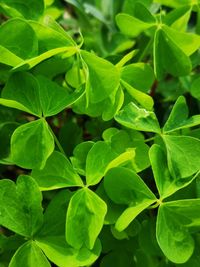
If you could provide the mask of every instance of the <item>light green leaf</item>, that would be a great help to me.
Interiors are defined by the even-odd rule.
[[[34,235],[38,230],[41,226],[43,222],[43,218],[41,202],[42,202],[42,196],[36,183],[30,176],[21,175],[18,179],[16,185],[13,181],[5,179],[0,181],[0,223],[1,225],[18,234],[26,237],[30,237]]]
[[[157,188],[159,192],[159,194],[161,198],[162,199],[166,198],[170,196],[180,189],[185,187],[191,183],[195,178],[195,176],[184,179],[176,177],[172,177],[169,171],[167,161],[167,156],[163,149],[159,146],[158,145],[154,145],[150,148],[149,152],[151,164]]]
[[[6,48],[0,45],[0,63],[14,67],[19,64],[24,60],[17,56],[16,55]]]
[[[185,96],[180,96],[175,103],[167,121],[164,126],[163,131],[165,133],[170,132],[181,129],[192,127],[200,124],[200,115],[195,115],[189,118],[188,119],[189,113],[189,112],[186,101],[184,97]]]
[[[81,55],[84,61],[87,65],[89,73],[89,93],[88,91],[89,96],[89,100],[94,103],[97,103],[103,100],[109,96],[112,92],[117,90],[120,81],[118,69],[112,64],[108,61],[97,56],[84,50],[81,50]],[[109,75],[106,74],[109,73]]]
[[[49,267],[51,266],[47,259],[35,241],[28,241],[18,249],[12,258],[10,264],[9,262],[9,267],[33,267],[37,266],[44,267]]]
[[[0,30],[0,45],[7,49],[14,54],[20,58],[25,59],[30,58],[37,55],[38,49],[38,44],[37,39],[35,33],[28,23],[22,19],[16,18],[14,19],[9,20],[1,25]]]
[[[12,16],[13,13],[8,12],[9,8],[13,9],[25,18],[28,19],[37,19],[43,14],[44,10],[44,1],[42,0],[38,1],[32,0],[25,0],[27,1],[21,0],[17,0],[19,1],[13,0],[1,0],[1,2],[0,6],[2,6],[5,11],[7,11],[8,14]]]
[[[120,111],[115,116],[115,120],[119,123],[129,128],[134,129],[140,131],[144,131],[151,132],[160,133],[160,127],[157,119],[155,114],[151,111],[147,111],[146,109],[138,107],[137,105],[132,102],[131,102],[127,105]]]
[[[33,169],[32,173],[32,177],[36,180],[41,190],[51,190],[68,187],[79,186],[83,186],[83,183],[80,177],[73,168],[71,164],[67,158],[62,154],[60,152],[54,151],[51,155],[47,160],[45,166],[41,169]]]
[[[151,111],[153,108],[154,102],[151,96],[148,95],[138,90],[137,90],[127,83],[125,81],[121,80],[121,84],[124,86],[127,91],[131,96],[134,100],[144,108]]]
[[[86,247],[83,247],[78,250],[78,249],[73,248],[67,244],[65,238],[61,236],[57,237],[49,237],[49,236],[45,238],[38,238],[36,241],[37,245],[43,250],[45,254],[49,259],[50,260],[58,266],[63,267],[69,266],[72,267],[87,266],[92,264],[98,257],[100,253],[101,249],[101,245],[99,240],[96,241],[94,246],[92,250],[87,249]]]
[[[66,57],[70,57],[74,55],[77,51],[77,48],[76,48],[72,46],[67,46],[63,47],[60,47],[51,49],[43,53],[38,56],[22,61],[17,64],[15,64],[13,69],[12,70],[13,72],[18,71],[27,70],[31,69],[37,65],[45,60],[50,58],[54,56],[62,53]]]
[[[17,101],[1,98],[0,99],[0,105],[7,107],[13,108],[18,110],[26,112],[31,114],[32,113],[31,110],[30,110],[18,102]]]
[[[164,203],[159,207],[157,222],[156,233],[158,243],[161,248],[163,252],[169,260],[175,263],[180,264],[186,262],[190,258],[193,253],[194,249],[194,241],[191,235],[195,230],[200,229],[200,219],[199,215],[200,209],[200,199],[192,199],[190,200],[181,200]]]
[[[136,37],[141,33],[146,30],[155,25],[155,23],[148,23],[141,21],[143,20],[137,19],[137,18],[124,13],[119,13],[116,17],[116,21],[117,25],[122,33],[129,36],[134,37]]]
[[[54,138],[49,130],[47,122],[43,118],[35,121],[27,123],[17,128],[14,132],[11,138],[11,160],[16,164],[21,167],[28,169],[37,168],[44,168],[46,161],[53,151],[54,149]]]
[[[121,70],[121,79],[130,85],[134,88],[141,91],[145,93],[148,93],[154,82],[155,78],[153,70],[149,64],[138,62],[140,63],[135,63],[124,66]]]
[[[41,117],[42,113],[42,109],[41,108],[39,90],[40,90],[38,81],[36,79],[33,75],[28,73],[19,72],[17,73],[13,73],[9,78],[2,92],[2,96],[5,100],[4,101],[8,100],[12,100],[17,102],[25,107],[28,112],[39,117]]]
[[[167,157],[169,170],[173,178],[177,179],[180,178],[186,178],[194,174],[200,170],[200,140],[192,137],[186,136],[169,136],[165,135],[164,134],[163,139],[165,143],[167,151]]]
[[[117,204],[122,204],[130,206],[121,214],[116,223],[116,228],[118,231],[122,231],[133,221],[136,216],[146,208],[156,201],[156,197],[150,190],[139,176],[133,171],[129,169],[121,167],[117,167],[112,169],[105,175],[104,182],[104,187],[106,192],[111,200]]]
[[[184,76],[188,74],[189,74],[192,68],[191,62],[189,58],[183,51],[174,41],[171,37],[167,35],[165,31],[161,28],[160,28],[156,31],[154,39],[154,68],[155,74],[158,80],[160,80],[163,78],[164,74],[168,73],[174,76]],[[166,51],[168,51],[167,55]]]
[[[87,188],[85,188],[76,192],[70,201],[67,213],[66,228],[66,239],[69,244],[74,248],[79,249],[83,246],[85,246],[91,250],[94,246],[95,242],[103,226],[104,218],[107,212],[107,208],[105,202],[100,198],[92,191]]]

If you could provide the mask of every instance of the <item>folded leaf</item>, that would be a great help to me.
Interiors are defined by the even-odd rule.
[[[166,123],[165,124],[163,129],[164,133],[165,133],[181,129],[188,128],[195,126],[200,124],[200,115],[195,115],[189,118],[188,119],[189,113],[189,112],[186,101],[184,97],[185,96],[180,96],[175,103],[171,112]]]
[[[91,250],[94,246],[97,238],[103,226],[104,218],[107,211],[106,203],[93,192],[87,188],[83,188],[85,189],[78,190],[73,196],[70,201],[67,213],[66,226],[66,239],[69,244],[74,248],[79,249],[84,246]]]
[[[146,185],[140,177],[133,171],[129,169],[121,167],[117,167],[110,170],[106,175],[104,179],[104,187],[106,192],[111,200],[117,204],[122,204],[130,206],[121,214],[116,223],[116,229],[119,231],[123,231],[131,222],[134,218],[146,208],[156,201],[156,197]]]
[[[43,222],[42,206],[41,204],[42,200],[42,196],[36,183],[33,178],[29,176],[21,175],[18,179],[16,184],[10,180],[4,179],[0,181],[0,225],[1,225],[18,234],[27,237],[32,237],[38,230],[41,226]]]
[[[28,169],[39,168],[39,169],[44,167],[47,159],[52,153],[54,149],[54,138],[49,130],[47,122],[43,119],[38,119],[40,120],[33,121],[25,124],[17,128],[12,135],[11,140],[11,160],[20,167]]]
[[[101,179],[106,173],[108,170],[112,168],[120,165],[134,158],[135,154],[135,153],[134,149],[129,149],[131,150],[125,152],[118,155],[112,150],[109,144],[103,141],[97,141],[88,153],[86,161],[86,177],[87,185],[93,185],[98,184]]]
[[[81,55],[83,59],[87,65],[89,73],[89,93],[88,91],[89,96],[89,100],[94,103],[97,103],[103,100],[109,96],[113,91],[116,91],[119,85],[119,72],[117,68],[112,64],[108,61],[97,56],[84,50],[81,50]],[[109,73],[109,75],[106,74]]]
[[[164,151],[161,147],[157,145],[154,145],[150,148],[149,153],[150,159],[156,185],[160,195],[161,199],[167,198],[182,188],[183,188],[189,185],[195,178],[195,176],[192,176],[184,179],[176,177],[172,177],[168,168],[167,157],[166,153]]]
[[[70,187],[77,186],[83,186],[83,183],[80,177],[73,168],[69,160],[64,155],[57,151],[54,151],[51,155],[47,160],[45,166],[41,169],[33,169],[32,173],[32,177],[36,180],[41,190],[52,190],[60,188]]]
[[[154,66],[155,74],[158,80],[160,80],[163,78],[164,74],[168,73],[174,76],[184,76],[190,73],[190,72],[192,68],[191,62],[189,58],[186,54],[174,41],[171,37],[167,35],[163,28],[161,28],[156,31],[154,38]],[[167,53],[165,52],[168,51]]]

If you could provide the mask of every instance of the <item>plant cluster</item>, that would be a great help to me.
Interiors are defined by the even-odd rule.
[[[0,0],[0,176],[0,267],[78,267],[82,266],[119,267],[200,267],[200,262],[200,101],[200,79],[199,75],[200,57],[200,0],[194,0],[57,0]]]

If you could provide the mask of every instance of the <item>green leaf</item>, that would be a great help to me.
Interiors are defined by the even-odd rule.
[[[23,168],[29,169],[36,168],[44,168],[46,161],[53,151],[54,149],[54,138],[49,130],[47,122],[43,119],[38,119],[40,120],[33,121],[25,124],[17,128],[14,132],[11,138],[11,159],[14,163]]]
[[[15,109],[29,113],[33,113],[31,111],[21,104],[20,103],[13,100],[6,99],[2,98],[0,98],[0,105],[7,107],[13,108]]]
[[[190,258],[193,253],[194,249],[194,241],[191,235],[194,231],[200,228],[200,219],[199,215],[200,209],[200,199],[192,199],[190,200],[181,200],[164,203],[159,207],[157,222],[157,226],[156,233],[158,243],[161,248],[163,252],[169,260],[175,263],[180,264],[186,262]]]
[[[51,266],[47,259],[41,250],[38,246],[35,241],[28,241],[18,249],[12,258],[10,264],[9,262],[9,267],[26,267],[24,266],[31,267],[35,267],[36,265],[42,267],[49,267]]]
[[[188,56],[192,55],[200,46],[200,36],[196,34],[190,33],[186,33],[175,30],[173,28],[166,26],[168,25],[163,25],[163,27],[162,28],[168,38],[171,40]]]
[[[122,231],[134,220],[136,216],[149,206],[156,201],[156,197],[150,190],[139,176],[133,171],[129,169],[121,167],[117,167],[110,170],[106,175],[104,179],[104,187],[106,192],[111,200],[117,204],[124,204],[129,206],[121,215],[118,219],[115,226],[118,231]]]
[[[122,153],[118,155],[112,150],[109,144],[103,141],[99,141],[94,144],[94,145],[90,150],[88,153],[86,161],[86,177],[87,185],[93,185],[98,184],[101,179],[109,169],[120,165],[134,158],[135,154],[134,149],[131,149]]]
[[[186,101],[184,97],[185,96],[180,96],[177,100],[173,107],[173,108],[169,116],[167,121],[164,126],[163,131],[165,133],[181,129],[192,127],[200,124],[200,115],[195,115],[189,118],[188,119],[189,113],[189,112]]]
[[[192,83],[190,91],[192,96],[199,100],[200,100],[200,93],[199,89],[200,83],[200,78],[196,78]]]
[[[116,21],[117,25],[122,33],[129,36],[134,37],[136,37],[141,33],[146,30],[155,25],[155,23],[148,23],[141,21],[143,20],[137,19],[137,18],[124,13],[121,13],[116,16]]]
[[[189,177],[188,179],[184,179],[176,177],[172,177],[169,171],[167,161],[167,156],[163,149],[159,146],[158,145],[154,145],[150,148],[149,153],[150,159],[154,176],[154,177],[158,191],[161,198],[162,199],[166,198],[170,196],[180,189],[189,185],[195,178],[195,176],[193,177]]]
[[[155,74],[158,80],[162,79],[165,73],[168,73],[174,76],[185,76],[185,75],[189,74],[192,68],[191,62],[189,58],[184,52],[174,41],[171,37],[167,35],[163,28],[161,28],[156,31],[154,39],[154,68]],[[167,55],[166,51],[168,51]]]
[[[87,65],[89,73],[89,100],[94,103],[97,103],[103,100],[109,96],[113,91],[116,91],[119,85],[119,73],[117,68],[112,64],[108,61],[97,56],[84,50],[81,50],[81,55],[84,61]],[[109,75],[106,74],[109,73]]]
[[[13,9],[20,13],[24,18],[29,19],[37,19],[43,14],[44,10],[44,1],[42,0],[38,1],[32,0],[25,0],[27,1],[19,0],[18,1],[12,0],[2,0],[0,5],[8,14],[12,16],[12,13],[8,12],[9,8]]]
[[[83,183],[80,177],[73,168],[69,160],[61,153],[55,150],[47,160],[45,166],[41,169],[33,169],[32,173],[32,177],[36,180],[41,190],[51,190],[68,187],[76,187],[83,186]]]
[[[163,138],[164,141],[166,146],[167,152],[168,167],[171,174],[173,178],[177,179],[180,178],[186,178],[196,173],[200,168],[200,160],[199,156],[200,152],[200,140],[197,139],[192,137],[186,136],[170,136],[164,135]]]
[[[144,131],[151,132],[160,133],[160,129],[158,121],[155,114],[151,111],[147,111],[146,109],[138,107],[137,105],[132,102],[131,102],[127,105],[120,111],[115,116],[115,120],[119,123],[128,128],[134,129],[140,131]]]
[[[0,45],[7,49],[18,57],[24,59],[30,58],[37,55],[38,49],[38,44],[37,39],[35,33],[28,23],[25,21],[21,19],[17,18],[9,20],[0,26]]]
[[[94,247],[95,242],[103,226],[104,218],[106,214],[107,210],[106,205],[102,199],[98,197],[95,193],[88,189],[84,188],[76,192],[70,201],[67,213],[66,230],[66,239],[69,244],[73,247],[79,250],[83,245],[90,249]]]
[[[37,237],[41,238],[45,237],[59,236],[63,236],[63,235],[65,231],[66,218],[66,214],[69,202],[73,194],[74,193],[69,190],[61,190],[54,196],[53,197],[47,207],[44,214],[43,226],[42,226],[37,234]]]
[[[182,6],[191,5],[197,4],[198,2],[198,0],[180,0],[182,1],[178,0],[155,0],[155,2],[161,3],[161,4],[175,8]]]
[[[153,108],[154,102],[152,98],[148,95],[138,90],[137,90],[124,81],[122,80],[121,79],[121,84],[124,86],[127,91],[131,96],[134,100],[144,108],[151,111]]]
[[[69,94],[67,90],[54,82],[43,76],[38,76],[37,79],[39,83],[40,87],[40,91],[39,92],[40,96],[40,100],[43,114],[45,117],[49,117],[54,115],[60,112],[64,109],[76,102],[83,94],[84,92],[84,88],[81,88],[73,93]]]
[[[16,184],[10,180],[4,179],[0,181],[0,203],[1,201],[0,210],[0,224],[10,230],[26,237],[30,237],[34,235],[38,230],[41,226],[43,222],[43,218],[41,202],[42,202],[42,196],[36,183],[30,176],[20,175],[18,179]]]
[[[101,245],[99,240],[96,241],[94,246],[92,250],[89,250],[85,247],[78,249],[73,248],[67,244],[65,238],[61,236],[57,237],[49,237],[49,236],[45,238],[38,238],[36,241],[37,245],[43,250],[45,254],[49,259],[50,260],[58,266],[63,267],[69,266],[72,267],[87,266],[92,264],[98,257],[100,253],[101,249]]]
[[[17,73],[13,73],[9,78],[2,92],[2,97],[5,99],[12,100],[17,102],[25,107],[28,112],[39,117],[43,116],[42,115],[42,111],[40,101],[40,91],[39,84],[35,77],[31,74],[23,72],[19,72]]]

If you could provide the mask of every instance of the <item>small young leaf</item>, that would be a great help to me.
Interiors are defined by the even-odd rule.
[[[155,114],[151,111],[147,111],[147,110],[143,108],[139,108],[137,105],[132,102],[131,102],[123,108],[119,113],[115,115],[115,120],[119,123],[129,128],[141,131],[160,133],[160,129],[158,121]]]
[[[64,155],[57,151],[54,151],[51,155],[47,160],[45,166],[41,169],[33,169],[31,176],[36,180],[41,190],[52,190],[60,188],[70,187],[77,186],[83,186],[83,183],[80,177],[73,168],[69,160]]]
[[[36,265],[42,267],[49,267],[51,266],[47,259],[35,241],[28,241],[18,249],[12,258],[10,264],[9,262],[9,267],[26,267],[24,266],[31,267],[35,267]]]
[[[33,121],[25,124],[17,128],[12,135],[11,140],[11,159],[14,163],[23,168],[29,169],[38,168],[44,168],[46,161],[53,151],[54,149],[54,138],[49,130],[47,122],[43,119],[38,119],[40,120]]]
[[[16,186],[11,180],[5,179],[0,181],[0,224],[5,227],[17,233],[26,237],[33,236],[38,230],[41,226],[43,222],[42,205],[41,207],[42,196],[36,183],[32,177],[28,176],[22,175],[18,178]]]
[[[66,228],[66,239],[69,244],[74,248],[79,249],[83,246],[85,246],[91,250],[94,246],[95,242],[103,226],[104,218],[106,214],[107,210],[106,205],[102,199],[98,197],[95,193],[85,187],[84,189],[78,190],[73,196],[70,201],[67,213]]]

